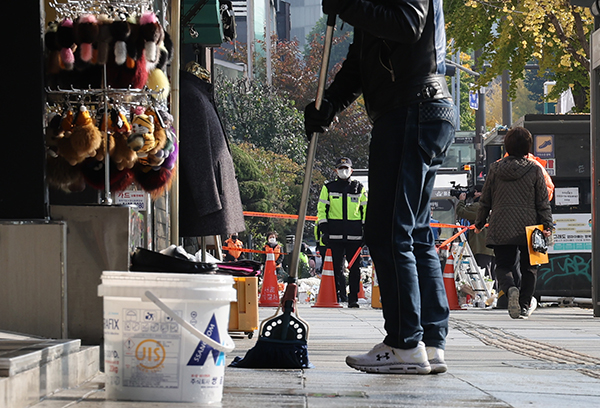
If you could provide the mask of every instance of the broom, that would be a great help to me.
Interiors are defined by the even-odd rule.
[[[308,358],[307,342],[309,327],[307,323],[298,317],[296,304],[297,298],[297,281],[300,250],[302,241],[313,169],[316,152],[318,133],[313,133],[309,145],[304,178],[293,252],[286,288],[281,300],[280,305],[274,315],[262,322],[259,328],[259,337],[254,347],[248,351],[244,358],[236,357],[229,366],[243,368],[312,368]],[[317,111],[321,107],[327,74],[334,28],[336,19],[336,15],[328,15],[327,25],[315,104]],[[278,316],[279,310],[283,310],[282,314]]]

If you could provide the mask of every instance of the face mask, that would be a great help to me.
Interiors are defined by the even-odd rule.
[[[272,244],[276,244],[277,240],[276,242],[276,238],[270,238],[269,237],[268,242]]]
[[[349,178],[352,172],[353,171],[349,168],[341,168],[336,170],[339,178],[344,179],[344,180]]]
[[[232,235],[232,240],[237,240],[238,238],[238,236],[236,235]]]

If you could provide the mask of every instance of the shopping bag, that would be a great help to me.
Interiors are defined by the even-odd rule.
[[[525,226],[528,245],[529,256],[531,265],[538,265],[548,263],[549,261],[547,250],[544,254],[544,252],[540,252],[534,249],[533,241],[534,235],[534,230],[544,231],[544,225],[534,225],[530,226]],[[536,245],[536,249],[540,249],[537,244]]]

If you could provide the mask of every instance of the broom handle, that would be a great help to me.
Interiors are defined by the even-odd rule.
[[[312,134],[309,146],[308,151],[300,205],[293,252],[289,276],[295,282],[298,276],[299,258],[305,223],[311,181],[317,145],[318,133],[316,132]],[[327,25],[325,37],[316,98],[315,103],[316,109],[319,110],[323,99],[323,94],[325,89],[334,28],[336,19],[336,15],[328,15],[327,20]]]
[[[351,260],[348,265],[348,268],[349,270],[357,259],[359,255],[362,250],[362,246],[358,248],[358,249]]]

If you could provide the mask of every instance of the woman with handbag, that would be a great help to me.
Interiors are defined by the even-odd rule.
[[[508,156],[490,166],[480,199],[480,206],[475,223],[475,233],[481,232],[489,216],[489,228],[486,239],[486,245],[494,249],[496,261],[496,274],[500,290],[508,295],[508,310],[510,317],[526,319],[533,312],[532,299],[535,289],[538,265],[530,265],[528,242],[525,227],[540,224],[544,226],[543,236],[550,236],[553,226],[552,217],[544,175],[540,167],[527,158],[532,146],[532,135],[526,128],[514,127],[509,130],[505,137],[504,144]],[[512,269],[516,266],[520,268],[521,276],[521,288],[516,287]]]

